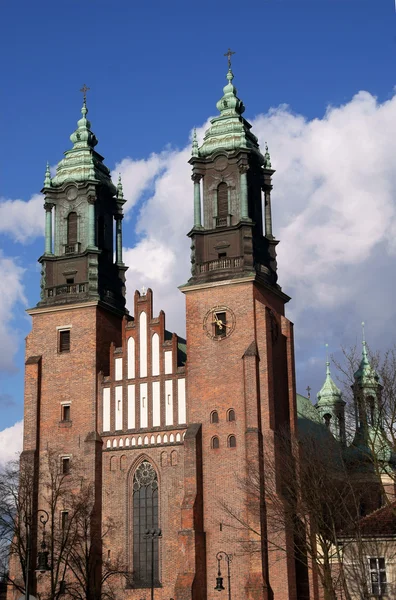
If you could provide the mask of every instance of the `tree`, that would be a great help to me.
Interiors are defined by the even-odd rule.
[[[85,600],[112,596],[111,580],[115,575],[130,576],[119,557],[114,561],[102,560],[102,538],[117,527],[111,520],[102,527],[100,516],[95,509],[94,489],[80,475],[77,463],[71,468],[60,460],[59,453],[49,449],[43,456],[40,465],[41,480],[38,486],[34,464],[23,460],[8,464],[0,475],[0,564],[9,584],[24,594],[28,575],[30,580],[29,590],[34,593],[36,587],[41,598],[55,600],[64,594],[76,599]],[[37,548],[43,538],[52,571],[33,580]],[[8,564],[12,566],[13,578],[8,575]],[[41,527],[40,516],[44,517],[45,528]]]

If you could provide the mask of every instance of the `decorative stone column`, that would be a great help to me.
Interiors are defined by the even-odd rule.
[[[96,248],[95,239],[95,204],[96,198],[92,196],[88,198],[88,248]]]
[[[54,204],[45,201],[44,207],[46,212],[45,223],[45,255],[49,255],[53,254],[52,249],[52,209]]]
[[[122,224],[123,214],[116,214],[115,216],[116,228],[116,264],[119,265],[123,265],[122,248]]]
[[[201,213],[201,194],[200,183],[202,176],[197,174],[193,174],[192,179],[194,183],[194,227],[198,228],[202,228]]]
[[[248,165],[242,165],[239,167],[240,175],[240,183],[241,205],[241,220],[249,220],[248,207],[248,192],[247,179],[247,175]]]

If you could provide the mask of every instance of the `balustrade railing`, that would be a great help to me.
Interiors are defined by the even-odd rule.
[[[221,258],[216,260],[210,261],[197,265],[199,272],[202,273],[213,271],[222,270],[241,267],[243,266],[243,257],[238,257],[228,258],[224,257],[226,258]]]
[[[54,297],[62,295],[76,295],[84,293],[88,290],[88,281],[83,283],[71,284],[64,284],[52,287],[47,289],[47,297]]]

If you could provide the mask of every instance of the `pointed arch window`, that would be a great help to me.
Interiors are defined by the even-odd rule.
[[[158,537],[152,541],[146,537],[146,530],[158,529],[158,482],[157,473],[149,461],[143,461],[137,469],[133,478],[133,564],[132,566],[134,587],[148,587],[151,585],[152,567],[153,564],[154,582],[154,586],[159,586],[159,564]]]
[[[218,185],[217,192],[217,222],[218,226],[222,226],[227,225],[228,209],[228,188],[227,183],[223,182]]]
[[[67,219],[67,245],[71,246],[76,244],[78,240],[77,239],[77,213],[75,212],[70,212]]]

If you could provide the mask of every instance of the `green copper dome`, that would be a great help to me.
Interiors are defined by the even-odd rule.
[[[76,130],[71,134],[70,139],[73,144],[73,148],[66,151],[64,157],[58,164],[55,177],[51,181],[51,187],[58,187],[67,182],[83,182],[87,181],[100,182],[106,185],[110,190],[112,195],[116,194],[116,188],[112,182],[110,176],[110,170],[103,164],[103,157],[94,150],[98,142],[97,138],[91,130],[91,124],[87,117],[88,110],[85,97],[81,111],[82,117],[78,122]]]
[[[240,149],[245,149],[253,151],[260,157],[261,164],[264,164],[264,158],[260,151],[257,138],[251,131],[251,125],[241,116],[245,109],[243,102],[237,96],[237,90],[233,84],[234,76],[230,67],[227,74],[228,83],[223,89],[224,95],[217,103],[217,107],[221,115],[212,119],[210,128],[206,131],[203,143],[198,152],[198,156],[205,157],[210,155],[219,150],[234,151]]]
[[[324,383],[321,389],[317,395],[318,401],[316,406],[321,407],[327,407],[332,404],[343,402],[342,398],[342,394],[340,390],[336,385],[333,380],[331,376],[330,369],[330,363],[328,360],[326,363],[326,378]]]
[[[363,344],[362,353],[362,358],[358,369],[354,375],[355,381],[359,383],[362,386],[369,385],[373,385],[377,384],[379,380],[379,376],[375,369],[371,365],[368,359],[366,342],[363,338],[362,346]]]

